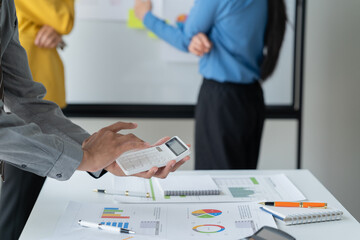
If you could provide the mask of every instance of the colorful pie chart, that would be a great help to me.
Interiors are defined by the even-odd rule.
[[[192,228],[195,231],[199,233],[216,233],[221,232],[225,230],[225,227],[221,226],[222,225],[209,224],[205,224],[203,225],[199,225]]]
[[[200,218],[213,218],[222,214],[223,213],[219,210],[211,209],[200,209],[202,210],[197,210],[192,212],[192,215],[197,217]]]

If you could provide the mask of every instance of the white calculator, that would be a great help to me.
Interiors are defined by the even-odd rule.
[[[190,154],[190,149],[179,137],[175,136],[168,141],[161,145],[137,151],[130,151],[123,154],[119,157],[116,161],[126,175],[130,175],[149,170],[150,169],[155,166],[158,167],[162,167],[166,165],[169,161],[174,160],[179,161]]]

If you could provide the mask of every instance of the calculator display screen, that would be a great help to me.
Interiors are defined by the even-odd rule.
[[[172,139],[167,142],[166,141],[166,146],[177,156],[178,156],[187,150],[188,149],[175,138],[174,138]]]

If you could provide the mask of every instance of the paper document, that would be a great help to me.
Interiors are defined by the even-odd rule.
[[[220,195],[190,196],[164,196],[158,185],[151,179],[150,180],[133,177],[114,177],[114,184],[113,188],[117,191],[132,191],[150,193],[151,198],[144,198],[120,196],[114,195],[114,199],[119,202],[170,202],[225,202],[258,201],[278,201],[282,200],[291,201],[298,201],[305,200],[305,197],[284,174],[279,174],[275,175],[245,175],[236,177],[230,176],[211,176],[220,190]],[[195,175],[189,175],[190,177]]]
[[[96,240],[101,239],[142,240],[158,240],[162,239],[173,240],[220,240],[230,240],[239,239],[251,235],[264,225],[276,227],[275,221],[271,215],[261,211],[257,204],[245,203],[180,204],[147,204],[143,205],[135,204],[85,204],[70,202],[59,223],[52,239],[92,239]],[[135,231],[134,235],[114,233],[109,233],[102,230],[85,228],[78,225],[78,220],[84,220],[92,222],[101,223],[112,226],[120,226]],[[110,208],[114,211],[110,219],[105,215]]]
[[[153,181],[163,194],[162,195],[172,196],[187,195],[187,196],[192,195],[218,195],[220,192],[220,190],[212,178],[208,175],[185,176],[177,175],[169,175],[166,179],[154,178]]]

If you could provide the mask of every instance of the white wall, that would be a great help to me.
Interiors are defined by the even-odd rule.
[[[360,221],[360,209],[357,204],[360,197],[360,126],[360,77],[359,73],[360,67],[360,0],[307,0],[307,20],[305,66],[305,78],[303,159],[304,167],[310,169],[335,196],[356,218]]]

